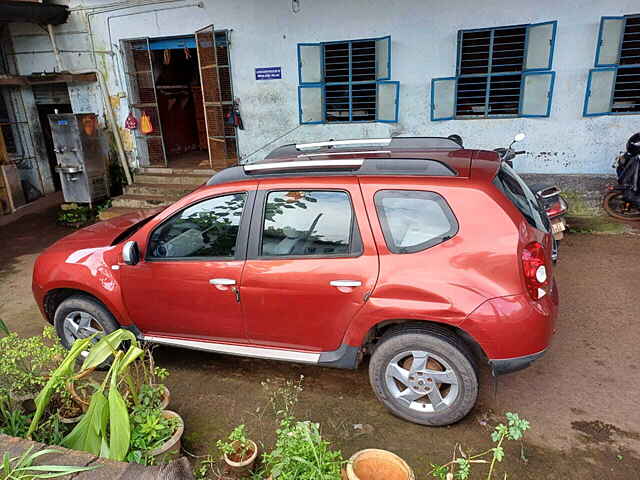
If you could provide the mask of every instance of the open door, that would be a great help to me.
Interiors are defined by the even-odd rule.
[[[200,76],[209,154],[209,160],[211,168],[218,169],[226,168],[234,163],[235,152],[228,149],[225,137],[224,108],[220,78],[220,70],[218,60],[218,54],[216,46],[214,26],[211,25],[195,32],[200,72]]]
[[[121,44],[123,55],[123,64],[129,92],[129,105],[132,109],[140,125],[143,114],[147,115],[150,119],[153,131],[146,134],[139,128],[135,130],[136,147],[141,165],[166,166],[167,160],[162,132],[162,128],[158,106],[152,58],[148,38],[122,40]]]

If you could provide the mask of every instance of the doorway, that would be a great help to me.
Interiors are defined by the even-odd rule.
[[[207,168],[223,168],[238,162],[236,127],[225,120],[233,110],[233,93],[229,55],[229,40],[227,31],[214,31],[209,28],[208,32],[184,36],[147,39],[126,40],[122,42],[124,65],[129,87],[130,102],[139,121],[144,114],[150,119],[153,131],[149,133],[135,132],[140,165],[154,165],[182,169]],[[210,39],[215,34],[215,45]]]
[[[72,109],[69,97],[67,83],[60,84],[49,84],[33,86],[32,88],[43,137],[46,148],[48,162],[50,169],[55,191],[61,191],[61,183],[59,175],[56,171],[57,161],[54,149],[54,144],[48,116],[55,113],[72,113]]]

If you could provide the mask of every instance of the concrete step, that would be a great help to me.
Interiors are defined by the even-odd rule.
[[[211,176],[217,172],[213,169],[201,168],[193,168],[189,169],[183,168],[178,169],[158,167],[143,167],[136,169],[136,173],[145,174],[185,174],[206,175]]]
[[[211,176],[210,174],[178,173],[146,173],[136,173],[134,176],[134,183],[174,185],[184,185],[199,186],[207,182]]]
[[[126,208],[120,207],[110,207],[110,208],[102,211],[99,215],[99,220],[106,220],[130,213],[138,212],[145,209]]]
[[[114,198],[112,202],[113,207],[131,208],[136,209],[154,208],[171,205],[175,200],[168,199],[162,195],[140,195],[126,194],[121,196]]]
[[[125,187],[125,195],[159,195],[172,200],[176,200],[193,191],[197,187],[193,185],[173,184],[135,183]]]

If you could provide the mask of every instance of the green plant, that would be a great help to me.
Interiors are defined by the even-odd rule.
[[[9,330],[7,326],[1,318],[0,319],[0,333],[2,333],[6,335],[9,335]]]
[[[54,453],[60,453],[60,451],[55,449],[44,449],[33,453],[33,446],[19,456],[11,458],[8,452],[4,453],[0,467],[0,480],[31,480],[49,478],[55,478],[79,473],[96,469],[98,466],[79,467],[71,466],[49,465],[34,465],[34,461],[41,456]]]
[[[74,377],[74,365],[80,354],[88,349],[88,353],[76,378],[84,376],[87,371],[91,371],[111,358],[111,365],[106,375],[91,397],[87,411],[80,421],[64,439],[62,445],[72,449],[81,450],[115,460],[123,460],[129,451],[130,441],[130,428],[129,415],[126,403],[118,388],[120,382],[123,378],[131,388],[132,383],[127,374],[128,366],[143,354],[143,350],[139,348],[134,334],[127,330],[121,329],[103,337],[96,343],[90,346],[93,337],[82,339],[76,341],[60,366],[52,374],[49,380],[36,399],[36,410],[28,432],[29,437],[38,429],[39,422],[55,391]],[[118,349],[125,340],[130,345],[126,353]],[[137,399],[137,392],[132,392],[133,397]]]
[[[131,449],[127,457],[127,461],[144,464],[151,464],[152,458],[148,456],[148,452],[160,446],[170,438],[175,432],[178,425],[177,419],[164,417],[161,410],[144,406],[134,407],[131,417]]]
[[[240,424],[230,434],[226,440],[218,440],[216,443],[217,448],[232,461],[241,462],[250,456],[253,452],[253,443],[247,438],[245,424]]]
[[[297,421],[286,418],[282,420],[277,433],[276,444],[274,450],[263,455],[263,468],[262,475],[270,474],[274,480],[339,480],[341,476],[341,467],[344,462],[341,452],[330,449],[330,444],[321,437],[319,424],[306,421]]]
[[[16,437],[24,437],[28,429],[30,418],[19,409],[11,407],[8,397],[0,397],[0,433]]]
[[[45,384],[50,373],[54,369],[61,363],[65,355],[65,350],[59,342],[52,327],[47,326],[41,335],[26,338],[19,336],[14,332],[0,338],[0,350],[2,354],[2,362],[0,362],[0,394],[18,397],[36,394]]]
[[[470,479],[472,466],[475,464],[489,464],[489,469],[486,478],[488,480],[492,479],[496,463],[501,462],[504,458],[505,454],[503,444],[505,440],[518,440],[522,439],[525,431],[529,429],[530,425],[528,421],[519,417],[516,413],[507,412],[505,415],[507,420],[507,424],[499,423],[491,433],[491,439],[495,445],[487,450],[475,455],[467,455],[458,443],[454,448],[454,459],[446,464],[440,465],[432,464],[432,469],[430,473],[435,477],[441,480],[450,480],[454,478],[462,480]],[[492,458],[487,461],[487,457]],[[457,456],[459,451],[460,456]]]

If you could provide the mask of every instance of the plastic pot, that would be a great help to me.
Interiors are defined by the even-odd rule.
[[[248,476],[252,472],[258,453],[258,448],[256,443],[249,439],[250,445],[251,443],[253,449],[252,453],[249,457],[244,460],[238,462],[231,459],[224,453],[224,460],[228,467],[234,474],[242,476]]]
[[[403,459],[389,451],[377,449],[366,449],[355,453],[349,460],[346,467],[346,478],[349,480],[416,480],[413,471]]]
[[[164,418],[178,418],[178,425],[175,432],[168,440],[158,447],[148,452],[148,455],[155,458],[157,463],[165,463],[179,457],[181,449],[181,438],[184,432],[184,420],[176,413],[169,410],[163,410],[162,414]]]

